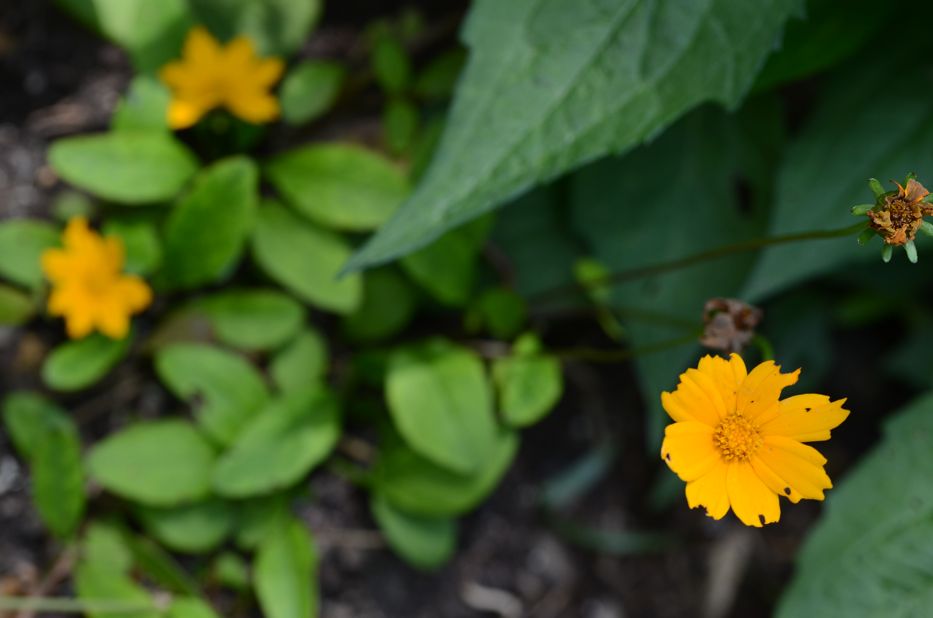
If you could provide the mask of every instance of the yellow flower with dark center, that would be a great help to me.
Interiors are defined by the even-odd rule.
[[[181,60],[167,64],[160,70],[160,77],[173,93],[168,112],[168,123],[174,129],[183,129],[194,125],[207,113],[215,108],[224,107],[237,117],[254,124],[267,123],[277,118],[280,111],[278,100],[269,91],[282,75],[284,64],[279,58],[258,58],[250,40],[242,35],[223,47],[205,28],[199,26],[192,29],[187,36]]]
[[[917,233],[923,222],[923,217],[933,214],[933,206],[923,201],[930,193],[923,185],[911,177],[907,182],[906,187],[896,183],[898,190],[895,194],[886,194],[879,208],[873,209],[866,212],[869,219],[869,225],[883,238],[884,242],[890,245],[904,245],[915,239]]]
[[[41,256],[42,269],[53,287],[48,302],[48,310],[51,315],[65,317],[68,336],[77,340],[96,330],[113,339],[122,339],[128,334],[131,315],[144,309],[151,303],[152,295],[149,287],[140,277],[123,274],[124,247],[117,237],[103,237],[91,230],[83,216],[70,219],[62,237],[63,249],[47,249]]]
[[[669,467],[686,483],[686,497],[690,508],[703,506],[710,517],[721,519],[731,509],[744,524],[757,527],[778,521],[780,516],[779,495],[795,503],[802,499],[824,500],[824,491],[833,486],[823,467],[827,461],[818,451],[803,443],[830,439],[830,432],[847,418],[849,411],[843,408],[844,400],[831,401],[825,395],[803,394],[780,400],[781,390],[797,382],[799,370],[785,375],[772,361],[761,363],[749,373],[740,355],[732,354],[730,359],[706,356],[701,359],[697,369],[687,369],[673,393],[663,392],[661,398],[663,407],[675,422],[667,426],[661,452]]]

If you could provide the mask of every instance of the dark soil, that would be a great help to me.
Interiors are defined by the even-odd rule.
[[[386,549],[368,513],[366,496],[345,481],[324,471],[316,475],[310,487],[314,499],[300,509],[321,548],[322,615],[326,618],[466,618],[496,616],[612,618],[616,617],[768,616],[792,572],[794,555],[818,514],[819,504],[784,505],[781,524],[761,530],[747,529],[729,518],[717,523],[689,510],[656,454],[647,452],[644,443],[644,406],[629,366],[570,366],[567,393],[561,406],[544,422],[525,433],[517,461],[491,500],[463,521],[458,552],[450,564],[432,575],[413,571]],[[105,129],[111,110],[130,78],[130,67],[122,53],[62,15],[47,1],[0,4],[0,217],[46,217],[59,184],[43,158],[49,142],[60,135]],[[36,590],[46,579],[61,548],[48,538],[31,505],[27,473],[0,431],[0,594]],[[669,543],[661,551],[615,556],[573,542],[550,526],[540,504],[541,486],[609,437],[620,454],[604,479],[559,515],[577,525],[605,532],[660,532]],[[68,403],[92,417],[82,428],[88,444],[122,423],[121,410],[132,409],[143,416],[158,414],[169,402],[157,386],[148,386],[140,368],[125,367],[97,392]],[[387,8],[384,3],[359,0],[333,5],[305,54],[352,54],[361,26]],[[0,391],[34,385],[36,370],[48,344],[38,336],[0,329]],[[836,346],[833,357],[845,361],[833,369],[825,392],[848,392],[863,410],[885,410],[882,394],[864,381],[861,392],[851,392],[854,376],[878,354],[862,339],[855,351]],[[872,442],[878,417],[866,414],[826,448],[834,480]],[[66,577],[44,592],[69,595]],[[576,338],[596,337],[585,326],[573,325]],[[676,494],[670,501],[656,498],[666,485]]]

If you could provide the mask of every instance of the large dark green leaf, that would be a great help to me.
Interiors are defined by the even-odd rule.
[[[878,617],[927,615],[933,604],[933,476],[933,451],[930,447],[930,437],[933,433],[933,396],[927,395],[909,405],[886,425],[883,442],[869,455],[829,494],[824,516],[811,534],[799,555],[796,576],[784,596],[777,615],[783,618],[802,616],[853,616]]]
[[[677,0],[483,0],[474,5],[464,33],[472,55],[460,85],[444,139],[432,165],[416,191],[395,216],[351,261],[347,268],[358,269],[390,260],[424,245],[452,227],[493,208],[534,185],[608,153],[624,151],[654,135],[688,109],[706,100],[733,106],[743,97],[766,56],[778,41],[785,20],[800,6],[799,0],[700,0],[692,2]]]

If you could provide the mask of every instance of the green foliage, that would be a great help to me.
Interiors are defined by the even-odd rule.
[[[170,93],[161,81],[151,76],[142,75],[134,78],[125,97],[119,102],[112,119],[111,128],[115,131],[168,131],[167,118],[167,112],[170,100]]]
[[[227,275],[236,264],[249,235],[258,201],[258,172],[254,163],[246,157],[236,157],[219,162],[201,172],[192,189],[175,207],[166,224],[164,261],[162,273],[169,286],[180,288],[190,288],[215,281]]]
[[[488,0],[474,6],[464,34],[473,56],[461,82],[446,133],[432,167],[409,201],[349,263],[350,270],[379,264],[422,247],[452,227],[497,206],[512,195],[607,153],[624,151],[644,141],[691,107],[711,99],[733,107],[747,91],[762,61],[778,39],[785,21],[801,4],[795,0],[777,0],[752,4],[736,0],[722,0],[684,5],[664,0],[618,2],[608,5],[592,0],[572,3],[549,0],[523,0],[506,3]]]
[[[385,141],[390,151],[396,153],[402,153],[409,149],[413,142],[419,125],[419,114],[416,106],[409,101],[400,98],[389,101],[383,114],[383,126]]]
[[[491,391],[481,359],[475,353],[437,338],[418,346],[399,349],[392,354],[386,379],[386,397],[394,423],[408,444],[418,453],[438,464],[464,474],[475,473],[484,468],[498,440]]]
[[[381,32],[376,37],[372,52],[372,68],[378,82],[385,91],[392,94],[398,94],[404,91],[410,84],[412,71],[410,61],[401,42],[388,32]]]
[[[264,173],[285,200],[299,212],[318,224],[340,230],[367,231],[378,227],[388,219],[408,193],[408,184],[400,169],[380,155],[356,146],[339,144],[307,146],[275,157],[264,167]]]
[[[476,222],[449,232],[427,247],[404,257],[400,263],[405,272],[437,300],[445,305],[464,306],[471,296],[476,275],[477,260],[488,230],[488,220],[480,220]]]
[[[338,63],[323,61],[305,61],[295,65],[284,79],[280,93],[283,119],[290,124],[299,125],[309,122],[325,114],[336,101],[346,77],[346,70]]]
[[[515,342],[511,356],[495,360],[493,367],[493,373],[498,391],[500,412],[506,423],[514,427],[523,427],[535,424],[551,411],[560,399],[563,392],[563,378],[560,361],[542,351],[540,342],[534,334],[525,334]]]
[[[218,614],[205,602],[199,599],[190,597],[173,598],[171,605],[167,610],[166,618],[218,618]]]
[[[467,313],[467,324],[469,329],[473,331],[486,330],[494,337],[498,339],[509,339],[518,334],[524,325],[527,318],[527,309],[524,299],[513,291],[503,288],[491,288],[483,293]]]
[[[42,379],[50,388],[60,391],[75,391],[91,386],[100,380],[126,355],[132,341],[132,334],[121,340],[114,340],[99,334],[94,334],[82,339],[63,343],[52,351],[46,359],[42,368]]]
[[[319,0],[188,0],[193,14],[222,40],[228,40],[240,35],[248,36],[257,46],[263,55],[281,55],[293,53],[298,49],[316,23],[322,11],[323,3]]]
[[[253,366],[240,356],[208,345],[179,343],[166,347],[158,352],[155,359],[155,366],[161,380],[179,398],[198,402],[195,412],[197,420],[212,438],[225,445],[231,444],[243,428],[267,401],[268,391],[262,378]]]
[[[889,616],[922,616],[933,602],[930,565],[933,558],[933,496],[928,470],[933,463],[933,451],[929,447],[928,437],[933,430],[933,396],[925,395],[899,412],[886,424],[884,439],[829,495],[825,514],[812,533],[798,557],[798,570],[779,607],[778,616],[826,615],[829,607],[832,615]]]
[[[244,290],[223,291],[201,299],[195,303],[196,311],[205,315],[210,322],[215,337],[224,344],[245,350],[263,350],[274,349],[292,340],[302,327],[305,315],[304,308],[290,296],[274,290],[264,289]]]
[[[105,564],[85,561],[79,563],[74,572],[74,580],[79,599],[89,602],[106,600],[128,609],[114,611],[108,608],[103,611],[89,610],[86,615],[90,618],[161,618],[152,598],[144,588],[137,584],[127,575]]]
[[[359,307],[351,314],[343,319],[343,331],[349,339],[359,342],[371,342],[383,340],[399,333],[409,324],[416,310],[416,299],[415,292],[407,280],[395,271],[390,269],[378,269],[365,274],[363,285],[363,300]]]
[[[362,292],[362,279],[358,274],[337,279],[337,274],[350,253],[350,247],[343,238],[299,218],[282,207],[270,202],[260,209],[257,223],[252,238],[253,255],[267,275],[305,301],[315,306],[338,313],[351,313],[360,303]]]
[[[170,508],[140,507],[137,513],[147,530],[157,539],[171,549],[187,553],[204,553],[213,549],[222,543],[231,532],[234,524],[234,511],[230,505],[217,499],[209,499],[204,501]]]
[[[247,425],[228,451],[219,459],[213,474],[213,487],[221,495],[232,498],[240,498],[269,493],[292,485],[302,478],[316,465],[325,459],[335,445],[340,433],[338,408],[334,397],[322,387],[288,392],[270,403]]]
[[[193,153],[170,135],[160,131],[126,131],[67,138],[56,141],[49,150],[49,163],[64,180],[101,198],[128,205],[137,205],[167,201],[176,196],[197,171],[198,163]]]
[[[11,219],[0,222],[0,277],[27,288],[38,288],[43,282],[40,257],[43,251],[58,244],[58,233],[52,225],[42,221],[27,219]]]
[[[409,515],[397,509],[380,495],[373,495],[370,504],[371,512],[390,545],[406,562],[419,569],[432,570],[442,566],[454,552],[456,545],[457,525],[456,520]]]
[[[34,500],[43,521],[54,534],[65,539],[73,534],[83,515],[85,508],[84,473],[82,464],[80,439],[74,424],[69,421],[49,424],[41,434],[31,460]]]
[[[37,454],[44,435],[58,427],[67,426],[71,421],[63,410],[42,396],[28,391],[16,391],[7,395],[3,401],[3,418],[6,429],[15,447],[23,458],[31,461]]]
[[[83,560],[88,563],[106,566],[115,572],[125,573],[130,570],[133,564],[133,555],[125,540],[122,530],[112,522],[95,521],[89,524],[85,531],[80,551]]]
[[[269,618],[312,618],[317,615],[319,606],[317,585],[313,583],[317,572],[317,553],[310,535],[302,523],[292,520],[270,532],[258,549],[255,570],[255,589],[265,616]]]
[[[25,323],[35,314],[36,304],[32,298],[27,294],[15,288],[0,283],[0,327],[5,326],[16,326]]]
[[[137,423],[107,438],[95,446],[88,457],[88,468],[91,475],[105,489],[139,503],[156,507],[171,507],[200,500],[208,496],[210,485],[210,475],[215,457],[214,449],[192,424],[182,420],[162,420]]]
[[[268,369],[273,382],[280,391],[285,392],[300,390],[307,387],[311,383],[322,379],[327,369],[328,361],[327,344],[317,331],[310,329],[305,329],[296,335],[289,344],[280,351],[272,360]]]
[[[162,245],[155,222],[145,217],[110,217],[102,226],[102,233],[106,236],[115,236],[122,242],[125,252],[125,268],[127,272],[143,276],[152,274],[162,263]]]

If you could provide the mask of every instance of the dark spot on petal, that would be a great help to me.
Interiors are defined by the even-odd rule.
[[[784,491],[785,494],[789,496],[791,494],[791,490],[789,487],[785,487],[783,491]]]
[[[810,407],[805,407],[805,412],[810,412],[812,408]]]
[[[669,462],[671,461],[671,457],[670,453],[666,453],[668,454],[665,454],[665,459]]]
[[[764,525],[766,522],[765,517],[763,514],[759,514],[759,520],[762,525]]]

